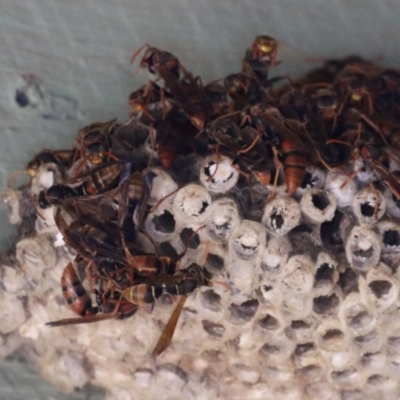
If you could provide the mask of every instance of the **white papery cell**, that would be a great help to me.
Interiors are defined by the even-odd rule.
[[[386,202],[385,198],[381,192],[376,189],[372,185],[366,187],[359,191],[357,193],[354,198],[352,206],[354,212],[360,224],[368,224],[373,225],[377,223],[383,216],[386,210]]]
[[[264,273],[269,276],[277,275],[281,273],[287,263],[288,258],[292,247],[290,242],[287,238],[283,237],[271,237],[267,242],[267,246],[262,250],[261,255],[261,268]]]
[[[239,178],[239,169],[233,166],[233,160],[230,158],[222,155],[212,154],[204,159],[200,169],[200,181],[207,190],[214,193],[224,193],[233,188],[236,184]]]
[[[338,315],[340,321],[343,327],[344,327],[354,336],[360,336],[366,334],[376,327],[377,319],[375,310],[370,307],[362,298],[358,292],[352,292],[341,303]]]
[[[316,331],[316,340],[319,348],[327,352],[339,352],[346,351],[349,347],[350,338],[347,333],[345,329],[341,326],[340,322],[334,318],[326,320],[324,320],[318,327]]]
[[[336,199],[338,207],[346,207],[351,206],[352,203],[357,191],[357,187],[355,182],[347,175],[339,171],[328,172],[326,179],[325,189],[332,193]]]
[[[152,167],[143,171],[142,174],[143,175],[147,173],[154,173],[155,176],[152,180],[152,185],[149,199],[148,204],[152,206],[159,204],[162,200],[162,204],[166,207],[173,203],[174,197],[178,188],[177,184],[167,172],[161,168]]]
[[[208,219],[212,202],[211,196],[205,188],[199,185],[193,184],[189,184],[180,189],[175,196],[172,209],[174,214],[179,222],[194,223],[200,223]]]
[[[378,223],[377,226],[382,242],[382,254],[389,254],[393,255],[400,254],[400,225],[397,221],[389,220],[385,220]]]
[[[299,204],[292,198],[284,195],[275,198],[267,203],[262,219],[262,224],[264,225],[268,232],[276,236],[282,236],[286,234],[299,224],[301,215]]]
[[[322,189],[313,188],[305,192],[302,197],[300,204],[301,210],[308,219],[314,223],[319,224],[333,219],[336,210],[337,204],[335,197],[331,193],[326,191]]]
[[[393,304],[394,304],[398,297],[399,291],[397,280],[392,275],[391,269],[388,266],[381,262],[377,267],[369,271],[366,276],[365,279],[361,278],[359,287],[361,296],[370,306],[379,311],[385,310]]]
[[[303,255],[297,255],[290,258],[287,263],[283,271],[284,275],[281,279],[281,287],[284,293],[287,293],[290,297],[290,295],[301,294],[306,294],[310,292],[312,288],[313,284],[313,263],[309,256]]]
[[[380,237],[369,225],[362,225],[360,226],[355,226],[351,231],[346,241],[345,247],[347,260],[353,267],[355,269],[359,271],[365,272],[378,264],[381,251],[381,242]]]
[[[317,260],[314,267],[314,277],[313,292],[316,294],[328,294],[334,287],[338,281],[339,275],[337,268],[337,263],[328,253],[322,252],[318,254]]]
[[[206,222],[206,230],[211,239],[216,240],[214,241],[224,242],[228,240],[232,232],[240,223],[240,219],[236,203],[232,200],[228,198],[220,198],[213,203],[210,210],[210,215]]]
[[[243,220],[241,224],[235,230],[232,234],[230,239],[229,246],[233,258],[237,257],[239,259],[248,261],[253,260],[258,256],[261,249],[265,244],[266,236],[264,229],[260,224],[249,220]]]

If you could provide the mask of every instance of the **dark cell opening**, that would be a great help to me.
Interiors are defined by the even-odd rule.
[[[388,246],[399,246],[400,244],[400,235],[398,231],[390,230],[383,232],[383,243]]]
[[[339,228],[343,215],[343,213],[336,209],[334,217],[331,221],[327,221],[321,224],[320,231],[321,239],[324,246],[343,246],[343,241],[340,235]]]
[[[232,316],[236,317],[245,321],[250,321],[254,316],[259,306],[259,304],[258,300],[254,299],[253,300],[249,300],[239,305],[233,304],[230,307],[230,309]]]
[[[368,258],[372,256],[374,251],[373,247],[371,247],[365,250],[360,249],[353,251],[353,255],[357,257]]]
[[[306,329],[310,328],[310,325],[305,322],[301,320],[294,320],[296,321],[292,321],[291,326],[292,329],[298,330],[302,329]]]
[[[305,343],[303,344],[298,344],[294,352],[294,355],[298,357],[308,353],[309,354],[315,351],[316,349],[315,345],[312,343]]]
[[[360,205],[360,210],[362,215],[366,217],[371,217],[373,216],[375,211],[375,207],[370,204],[371,203],[366,202],[361,204]]]
[[[316,179],[311,173],[307,171],[304,176],[303,180],[300,187],[303,189],[309,188],[313,188],[315,183]]]
[[[270,218],[271,220],[271,226],[275,229],[277,230],[281,229],[284,224],[284,220],[281,214],[276,212],[272,213]]]
[[[340,371],[333,371],[331,374],[331,376],[332,380],[340,382],[341,381],[345,381],[349,379],[356,371],[352,369],[348,370]]]
[[[326,194],[322,193],[317,193],[319,194],[314,194],[312,197],[312,202],[314,206],[318,209],[322,211],[326,209],[330,204],[330,202]]]
[[[315,377],[319,375],[321,371],[321,367],[317,365],[309,365],[302,368],[298,369],[298,373],[307,377]]]
[[[224,259],[220,256],[215,254],[209,253],[207,256],[205,265],[207,269],[211,270],[212,271],[221,271],[224,267]]]
[[[167,210],[166,210],[160,215],[154,216],[152,221],[154,226],[154,229],[159,232],[164,233],[172,233],[175,229],[175,220],[173,214]]]
[[[163,242],[158,245],[158,249],[160,254],[161,255],[169,257],[177,257],[178,255],[178,254],[176,250],[171,244],[170,242]]]
[[[203,307],[212,311],[217,312],[221,310],[221,296],[213,290],[209,289],[201,293],[201,299]]]
[[[202,201],[202,207],[199,211],[199,214],[201,214],[205,212],[209,206],[209,203],[204,201],[203,203]]]
[[[368,343],[374,340],[378,335],[376,331],[372,331],[365,335],[359,336],[354,339],[356,343],[361,344]]]
[[[376,386],[381,385],[382,385],[386,382],[387,378],[379,374],[373,374],[375,375],[371,375],[367,380],[368,384]]]
[[[370,365],[374,360],[374,358],[380,354],[379,352],[375,353],[368,352],[364,354],[361,359],[363,365],[366,366]]]
[[[220,324],[216,324],[212,322],[207,320],[203,320],[202,322],[203,328],[206,332],[212,336],[219,337],[219,338],[223,337],[225,331],[225,327],[224,326]]]
[[[392,336],[394,337],[390,336],[392,337],[388,337],[387,342],[388,345],[393,347],[394,346],[398,347],[400,344],[400,337]]]
[[[210,177],[212,174],[210,170],[212,166],[214,166],[216,163],[212,161],[211,160],[205,168],[204,167],[204,172],[206,176]],[[215,169],[213,173],[215,176]]]
[[[200,243],[200,238],[198,234],[194,234],[194,232],[192,228],[184,228],[180,233],[180,237],[182,241],[185,246],[188,246],[189,249],[196,249],[199,247]]]
[[[280,326],[280,324],[278,320],[272,316],[268,314],[263,318],[258,321],[259,326],[264,329],[269,330],[274,330],[279,328]]]
[[[327,281],[329,282],[332,281],[334,273],[334,269],[332,264],[327,263],[323,263],[317,270],[315,277],[316,284],[315,285],[316,287],[320,283]]]
[[[383,280],[378,280],[376,281],[372,281],[369,285],[369,286],[374,294],[378,299],[382,298],[384,295],[388,294],[392,286],[392,285],[389,281]]]
[[[392,199],[396,206],[396,207],[400,208],[400,198],[398,198],[394,195],[392,195]]]
[[[338,284],[345,296],[352,292],[357,292],[358,290],[358,275],[351,268],[347,268],[344,272],[342,272],[339,276]]]
[[[265,354],[268,355],[272,355],[277,354],[280,352],[280,348],[279,347],[275,345],[271,345],[267,343],[261,347],[260,352]]]
[[[338,307],[339,305],[339,299],[335,293],[334,293],[329,296],[325,296],[315,297],[313,301],[313,309],[315,313],[319,314],[323,314],[332,310]]]
[[[21,90],[17,89],[15,95],[15,100],[18,105],[22,108],[26,107],[29,103],[29,99],[25,92]]]
[[[328,330],[322,338],[322,339],[327,341],[329,340],[336,339],[340,339],[344,337],[344,336],[343,332],[338,329],[332,329]]]
[[[351,328],[355,329],[359,329],[369,324],[372,318],[372,316],[366,311],[362,311],[356,315],[350,320],[348,324]]]

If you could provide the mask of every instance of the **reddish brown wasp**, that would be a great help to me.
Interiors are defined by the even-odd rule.
[[[177,102],[180,106],[187,114],[189,119],[198,130],[203,130],[208,117],[209,107],[208,99],[199,80],[195,78],[182,66],[177,58],[169,52],[163,51],[145,44],[147,48],[140,62],[140,66],[148,69],[149,73],[157,74],[164,82],[166,88],[171,94],[173,100]],[[143,48],[142,47],[133,55],[131,61],[133,62]]]
[[[140,61],[140,68],[147,68],[150,73],[155,74],[164,79],[162,75],[163,72],[160,72],[160,69],[166,69],[172,75],[179,80],[182,68],[180,64],[178,59],[172,54],[166,51],[160,50],[147,44],[145,44],[134,53],[131,58],[131,63],[135,63],[134,62],[136,58],[145,47],[146,50]]]
[[[28,163],[25,169],[20,171],[15,171],[9,178],[7,182],[10,187],[15,179],[23,174],[28,174],[32,179],[36,176],[39,168],[46,164],[53,164],[54,168],[58,169],[59,172],[62,178],[65,178],[67,172],[71,166],[74,155],[74,150],[44,150],[35,155]]]
[[[300,125],[294,121],[286,119],[282,116],[278,109],[267,104],[259,103],[248,110],[244,118],[249,120],[252,126],[262,134],[263,140],[271,146],[274,154],[274,162],[278,171],[282,167],[277,157],[280,151],[282,160],[287,190],[289,194],[293,194],[301,184],[305,174],[306,160],[306,156],[311,155],[310,161],[317,157],[313,152],[312,148],[307,147],[302,138],[306,136]]]
[[[251,76],[247,74],[241,73],[235,73],[227,76],[224,80],[224,86],[228,94],[232,99],[234,103],[234,107],[237,111],[241,109],[249,104],[253,104],[257,103],[260,99],[260,93],[258,85],[255,79]]]
[[[205,285],[210,285],[211,281],[211,276],[208,271],[196,264],[191,264],[186,270],[182,270],[171,276],[162,276],[159,278],[152,278],[141,283],[139,282],[134,285],[123,290],[122,295],[125,299],[135,305],[140,306],[152,304],[164,293],[174,296],[180,296],[178,303],[160,337],[152,353],[153,356],[157,356],[163,352],[169,345],[173,335],[180,315],[187,297],[198,288]]]
[[[276,60],[278,47],[278,43],[274,38],[267,36],[261,35],[256,37],[251,46],[247,50],[243,62],[242,71],[251,74],[259,81],[261,85],[265,85],[267,82],[268,72],[270,68],[279,64]]]
[[[81,318],[72,318],[49,322],[46,325],[53,327],[74,324],[88,323],[102,321],[116,317],[121,318],[133,315],[136,311],[138,307],[129,302],[121,300],[116,301],[112,299],[114,292],[107,289],[101,293],[96,292],[98,296],[103,300],[97,302],[101,305],[102,301],[106,307],[110,308],[107,303],[113,304],[112,311],[98,314],[101,307],[93,307],[91,298],[83,286],[74,268],[73,263],[69,263],[64,269],[62,274],[61,283],[63,296],[73,312],[81,316]],[[82,262],[78,256],[77,262]]]
[[[210,119],[212,120],[223,115],[233,112],[233,103],[228,100],[227,91],[224,86],[216,82],[212,82],[204,86],[204,92],[208,99],[209,103],[211,107],[210,115]]]
[[[83,128],[79,131],[77,135],[75,157],[73,169],[73,176],[76,176],[86,169],[92,166],[98,166],[104,162],[117,159],[110,150],[111,146],[111,135],[117,126],[116,119],[103,123],[94,123]]]

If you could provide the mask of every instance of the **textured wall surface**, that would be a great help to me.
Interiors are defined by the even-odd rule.
[[[326,1],[264,0],[237,1],[189,0],[111,0],[83,1],[73,0],[32,0],[28,1],[0,0],[0,27],[1,31],[0,50],[0,187],[4,187],[11,172],[21,168],[35,152],[43,148],[60,148],[71,145],[72,138],[78,128],[90,122],[107,120],[116,117],[120,120],[126,119],[126,100],[131,90],[147,78],[146,73],[133,75],[136,70],[129,62],[131,54],[146,42],[167,50],[177,55],[188,69],[200,74],[207,80],[212,80],[239,69],[238,61],[254,36],[263,33],[276,37],[282,44],[279,58],[285,60],[275,73],[296,75],[311,67],[304,61],[305,55],[325,59],[355,53],[377,60],[386,65],[400,66],[400,54],[398,49],[400,2],[392,0],[376,1],[370,0]],[[30,74],[37,77],[40,86],[38,102],[22,108],[15,103],[15,91],[26,83],[20,76]],[[0,235],[3,249],[10,241],[11,233],[4,213],[1,209]],[[0,386],[2,391],[17,387],[16,380],[4,378]],[[2,398],[24,398],[7,396]]]

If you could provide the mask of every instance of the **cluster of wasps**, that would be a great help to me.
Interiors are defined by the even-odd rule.
[[[80,130],[72,150],[64,151],[42,150],[26,167],[31,176],[35,176],[40,167],[50,163],[58,168],[60,181],[36,195],[39,216],[47,208],[54,207],[56,224],[66,243],[77,252],[76,260],[65,267],[61,281],[63,294],[72,311],[81,317],[51,322],[47,325],[54,326],[94,322],[111,318],[128,318],[140,307],[151,307],[161,295],[179,296],[179,301],[153,352],[157,356],[168,346],[186,298],[199,287],[212,284],[212,277],[204,267],[194,264],[182,270],[179,265],[184,254],[146,254],[136,240],[149,211],[149,202],[155,175],[148,167],[159,166],[172,172],[188,159],[193,165],[197,158],[212,154],[228,156],[247,185],[271,185],[273,191],[281,181],[285,181],[287,194],[293,195],[299,187],[307,185],[306,167],[313,166],[324,169],[341,168],[352,179],[362,170],[371,169],[377,191],[384,185],[390,189],[395,200],[400,199],[400,174],[392,169],[400,157],[400,71],[380,68],[356,56],[327,62],[294,82],[284,77],[269,78],[270,69],[277,65],[278,42],[269,36],[257,36],[245,53],[241,71],[206,85],[186,70],[173,54],[147,45],[138,50],[131,59],[155,77],[129,96],[130,119],[124,125],[113,121],[92,124]],[[88,291],[81,282],[76,271],[85,271],[88,283]],[[181,178],[180,185],[191,178]]]

